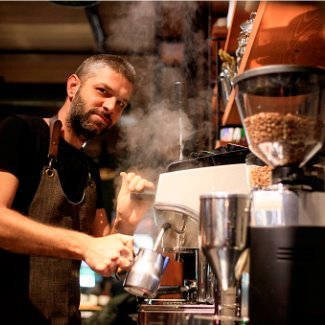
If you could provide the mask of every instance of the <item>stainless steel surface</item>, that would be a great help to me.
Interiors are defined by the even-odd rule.
[[[210,321],[212,325],[213,324],[230,325],[240,325],[249,324],[249,318],[247,317],[235,317],[231,316],[215,315],[194,315],[194,319]]]
[[[139,306],[139,310],[142,311],[158,311],[160,310],[169,311],[184,310],[182,311],[191,310],[202,310],[210,313],[214,309],[214,305],[205,305],[193,303],[190,303],[184,299],[146,299],[146,303]]]
[[[137,192],[131,192],[131,199],[136,200],[143,200],[154,201],[155,197],[155,191],[149,190],[143,190],[145,191]]]
[[[214,294],[216,282],[216,277],[212,271],[211,266],[207,261],[205,256],[200,249],[198,254],[197,269],[197,292],[196,301],[199,303],[203,303],[214,304]]]
[[[165,257],[159,253],[149,249],[141,248],[130,271],[128,273],[124,282],[124,290],[134,295],[141,297],[155,297],[160,284],[160,280],[166,268],[169,261],[169,257]]]
[[[239,305],[237,303],[237,289],[234,285],[234,287],[231,287],[226,290],[221,290],[220,295],[220,303],[218,306],[218,312],[216,313],[218,317],[222,317],[226,319],[230,321],[226,323],[223,323],[223,325],[235,325],[235,319],[237,318],[239,309]]]
[[[165,206],[159,206],[154,207],[156,208],[155,215],[155,220],[158,227],[162,227],[163,224],[169,223],[172,227],[167,231],[165,232],[161,242],[162,250],[168,252],[181,252],[189,248],[189,250],[198,248],[198,236],[199,230],[198,221],[194,219],[190,216],[185,213],[183,209],[178,209],[177,207]]]
[[[201,319],[200,316],[210,316],[212,319],[214,312],[214,305],[200,304],[190,304],[183,300],[171,299],[165,299],[159,300],[149,300],[146,304],[142,304],[139,306],[138,321],[138,325],[186,325],[211,325],[215,324],[215,321],[211,319]]]
[[[325,226],[325,220],[324,216],[325,206],[325,192],[314,192],[299,190],[288,186],[284,186],[280,184],[280,185],[273,186],[273,190],[267,190],[253,191],[252,195],[251,216],[250,227],[267,227],[290,226]]]
[[[159,233],[157,237],[153,247],[153,251],[157,251],[159,247],[159,246],[161,243],[163,236],[167,229],[171,228],[171,224],[167,223],[166,223],[164,224],[163,224]]]
[[[223,325],[238,324],[245,324],[248,322],[248,318],[217,315],[215,313],[215,309],[214,305],[189,304],[182,300],[170,299],[150,300],[145,304],[139,304],[138,325],[192,325],[214,325],[219,324]]]
[[[152,250],[143,248],[140,249],[134,264],[131,269],[127,274],[126,278],[123,285],[125,290],[132,294],[142,297],[155,297],[160,284],[160,280],[165,271],[169,261],[169,257],[165,257],[157,251],[166,230],[172,226],[168,223],[164,223],[157,237]]]
[[[200,230],[201,246],[211,266],[221,285],[222,291],[236,286],[236,279],[234,271],[239,258],[246,246],[249,206],[249,195],[241,194],[236,194],[221,192],[213,192],[200,196],[201,205],[200,222]]]
[[[195,276],[190,280],[195,282],[195,294],[191,289],[188,295],[188,301],[195,301],[199,303],[214,303],[214,285],[215,281],[213,272],[211,271],[211,267],[208,263],[202,251],[198,247],[198,233],[199,227],[196,221],[189,217],[183,214],[178,218],[174,218],[176,212],[172,212],[168,211],[165,220],[171,220],[168,218],[172,217],[173,226],[168,223],[163,224],[171,226],[163,232],[162,241],[162,251],[170,253],[174,253],[174,260],[182,260],[181,255],[193,255],[193,264],[189,265],[184,264],[184,267],[191,267]],[[160,211],[162,214],[164,211]]]

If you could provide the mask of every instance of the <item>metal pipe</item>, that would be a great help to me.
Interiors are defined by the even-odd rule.
[[[100,20],[98,12],[98,5],[96,4],[97,5],[89,6],[85,7],[85,11],[93,33],[97,46],[97,51],[100,53],[105,53],[105,39],[106,39]]]

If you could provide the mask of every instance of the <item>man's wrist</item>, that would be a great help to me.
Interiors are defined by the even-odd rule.
[[[113,223],[111,233],[119,233],[129,235],[133,235],[134,231],[135,231],[136,225],[134,225],[117,213]]]

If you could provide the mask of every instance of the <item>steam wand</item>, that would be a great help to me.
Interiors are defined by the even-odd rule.
[[[195,292],[197,290],[196,283],[192,283],[187,286],[167,286],[161,287],[158,289],[157,296],[161,295],[175,293],[187,293],[190,298],[191,292]],[[157,251],[160,244],[165,231],[172,227],[170,223],[164,223],[158,235],[153,247],[153,251]],[[166,263],[168,263],[169,259],[166,259]]]
[[[169,230],[167,229],[171,228],[171,224],[169,223],[164,223],[162,226],[162,227],[157,237],[153,247],[153,251],[157,251],[160,244],[163,236],[166,230]]]

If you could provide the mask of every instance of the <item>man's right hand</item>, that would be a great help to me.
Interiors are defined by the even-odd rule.
[[[84,256],[84,261],[96,272],[102,275],[107,277],[113,275],[118,268],[122,270],[129,270],[133,263],[134,257],[133,249],[134,245],[134,240],[133,236],[125,235],[117,233],[117,234],[110,235],[103,237],[96,238],[92,237],[89,238]]]

